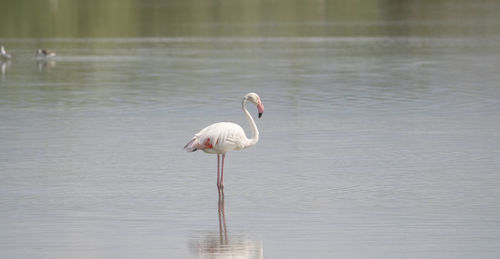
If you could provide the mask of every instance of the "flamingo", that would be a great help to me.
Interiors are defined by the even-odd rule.
[[[264,111],[264,107],[259,96],[255,93],[247,93],[242,100],[242,108],[252,129],[252,137],[249,139],[240,125],[230,122],[221,122],[215,123],[204,128],[199,132],[195,134],[193,138],[184,146],[184,149],[189,152],[193,152],[199,149],[207,153],[213,154],[217,154],[217,186],[219,190],[223,190],[224,186],[223,176],[225,156],[228,151],[245,149],[254,145],[259,141],[259,132],[254,120],[246,108],[246,103],[248,101],[256,105],[258,110],[258,117],[260,118]],[[220,168],[220,158],[222,155],[222,165]]]

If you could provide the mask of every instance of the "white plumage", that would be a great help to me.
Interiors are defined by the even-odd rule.
[[[6,51],[3,45],[1,46],[0,47],[0,56],[1,58],[6,60],[11,59],[12,55],[11,57],[11,54]]]
[[[206,127],[196,134],[192,140],[193,141],[186,149],[191,152],[196,151],[197,147],[201,147],[201,150],[207,153],[211,153],[224,154],[232,150],[240,150],[249,146],[248,140],[241,126],[237,124],[229,122],[219,122]]]
[[[257,106],[260,118],[264,111],[264,107],[258,95],[254,93],[249,93],[242,99],[242,109],[248,120],[252,129],[252,137],[248,138],[240,125],[230,122],[223,122],[215,123],[204,128],[193,137],[184,147],[189,152],[193,152],[199,149],[207,153],[217,154],[218,158],[218,176],[217,185],[219,189],[223,188],[223,173],[225,154],[232,150],[241,150],[255,145],[259,139],[259,132],[252,117],[246,108],[247,101],[249,101]],[[222,156],[222,167],[219,173],[219,164],[221,154]]]

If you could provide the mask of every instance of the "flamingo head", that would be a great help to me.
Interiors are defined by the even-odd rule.
[[[259,116],[257,117],[261,118],[262,115],[264,111],[264,106],[261,101],[260,97],[255,93],[249,93],[243,98],[248,101],[249,101],[257,106]]]

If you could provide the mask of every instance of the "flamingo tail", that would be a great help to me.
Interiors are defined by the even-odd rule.
[[[199,147],[199,144],[197,140],[199,139],[196,138],[194,138],[184,146],[184,149],[188,152],[192,152],[196,151]]]

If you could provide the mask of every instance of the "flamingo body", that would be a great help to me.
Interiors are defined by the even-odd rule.
[[[249,93],[243,98],[242,105],[242,109],[248,120],[252,129],[252,137],[248,139],[241,125],[230,122],[221,122],[212,124],[204,128],[193,137],[184,147],[188,152],[193,152],[198,150],[202,150],[206,153],[217,154],[218,160],[217,185],[221,190],[223,187],[223,175],[224,161],[226,153],[233,150],[241,150],[255,145],[259,139],[259,132],[254,120],[246,108],[247,101],[249,101],[257,106],[260,118],[264,111],[264,107],[258,95],[254,93]],[[222,154],[222,166],[220,169],[220,157]]]
[[[190,152],[193,152],[199,149],[207,153],[216,154],[224,154],[232,150],[240,150],[246,148],[247,139],[243,129],[240,125],[229,122],[219,122],[206,127],[196,134],[188,144],[186,150]]]

